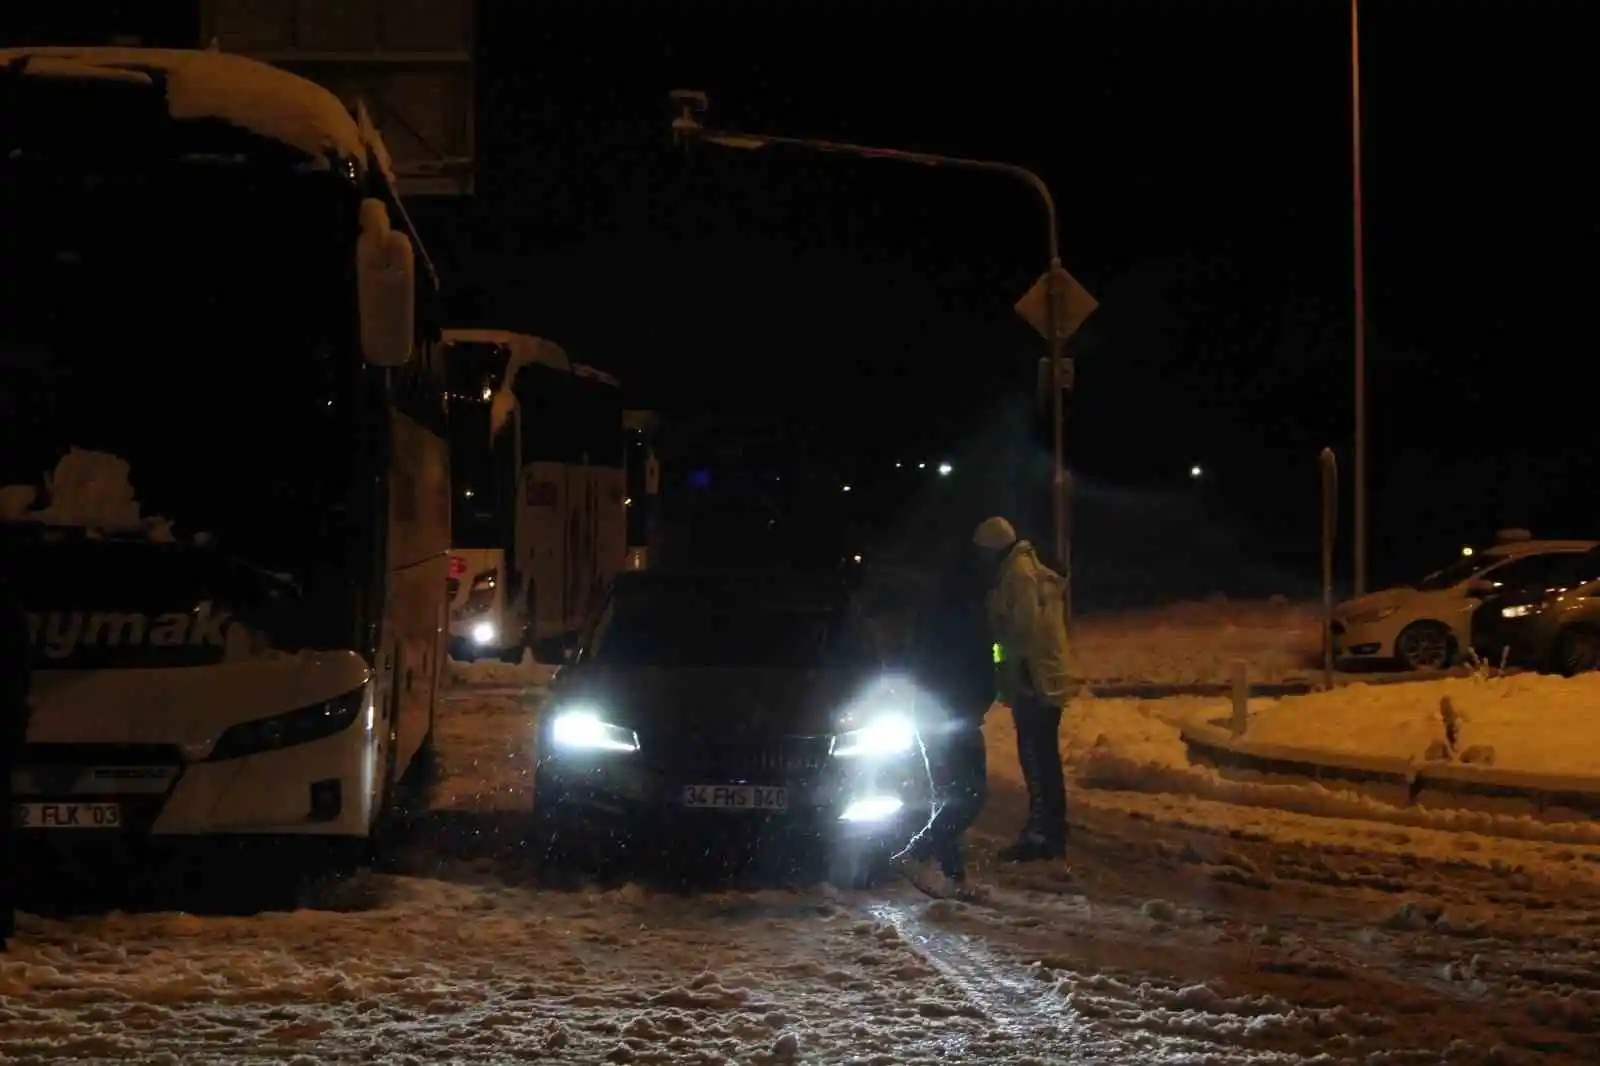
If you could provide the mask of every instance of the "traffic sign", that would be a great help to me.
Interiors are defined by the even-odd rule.
[[[1056,278],[1054,287],[1058,311],[1055,322],[1057,337],[1063,342],[1072,336],[1098,307],[1098,301],[1063,268],[1057,266],[1041,276],[1015,306],[1016,312],[1047,340],[1050,339],[1051,317],[1049,313],[1052,275]]]
[[[1048,358],[1040,358],[1037,367],[1037,394],[1043,403],[1050,397],[1055,375],[1052,361]],[[1069,357],[1062,359],[1062,387],[1064,391],[1070,392],[1074,390],[1075,380],[1075,360]]]

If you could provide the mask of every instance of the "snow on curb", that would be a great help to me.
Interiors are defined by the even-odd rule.
[[[1525,840],[1579,844],[1600,844],[1600,825],[1587,821],[1545,821],[1526,813],[1501,813],[1455,805],[1436,806],[1429,804],[1403,805],[1377,797],[1382,795],[1398,799],[1398,789],[1415,787],[1399,785],[1392,761],[1373,768],[1372,795],[1356,781],[1328,776],[1295,780],[1292,774],[1272,781],[1263,773],[1250,780],[1228,777],[1208,765],[1157,763],[1130,759],[1111,742],[1092,750],[1078,768],[1078,782],[1086,788],[1186,795],[1202,799],[1324,817],[1354,819],[1454,832],[1467,832]],[[1346,756],[1343,771],[1350,773],[1356,760]],[[1173,732],[1182,743],[1182,730]]]
[[[1276,789],[1308,787],[1294,781],[1337,782],[1335,788],[1395,809],[1384,820],[1434,827],[1442,815],[1457,829],[1462,817],[1478,816],[1491,819],[1494,828],[1478,831],[1519,838],[1585,843],[1600,841],[1600,826],[1589,820],[1600,817],[1600,776],[1552,775],[1449,763],[1416,763],[1391,757],[1354,755],[1343,752],[1251,742],[1214,727],[1190,725],[1179,731],[1195,763],[1214,770],[1226,784]],[[1416,821],[1403,817],[1409,810],[1426,820]]]

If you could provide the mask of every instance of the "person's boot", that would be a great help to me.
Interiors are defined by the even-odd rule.
[[[1050,837],[1032,830],[1026,830],[1016,842],[1002,849],[998,856],[1000,861],[1008,863],[1022,863],[1063,858],[1066,852],[1064,833],[1060,838]]]
[[[967,869],[963,844],[959,838],[953,837],[942,843],[937,856],[940,869],[945,878],[954,886],[959,888],[965,885],[967,878]]]

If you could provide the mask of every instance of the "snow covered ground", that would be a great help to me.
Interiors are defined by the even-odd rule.
[[[1158,610],[1087,616],[1077,619],[1071,643],[1075,676],[1097,681],[1185,684],[1229,681],[1234,660],[1246,660],[1251,681],[1269,683],[1311,678],[1320,665],[1321,623],[1318,609],[1285,602],[1218,602],[1178,604]]]
[[[1067,861],[1004,870],[992,853],[1020,824],[1023,802],[1008,715],[997,709],[988,722],[993,800],[974,836],[978,901],[931,900],[901,882],[858,894],[710,882],[697,893],[678,892],[637,871],[631,880],[563,892],[537,887],[522,840],[533,756],[528,713],[538,682],[486,669],[453,691],[441,714],[440,771],[428,807],[381,872],[318,888],[306,909],[241,918],[162,913],[47,919],[25,914],[11,953],[0,957],[0,1060],[24,1062],[261,1062],[862,1063],[1348,1064],[1592,1063],[1600,1060],[1600,848],[1394,824],[1343,812],[1289,812],[1181,790],[1147,791],[1135,773],[1169,761],[1178,720],[1217,701],[1085,701],[1064,727],[1073,784],[1073,844]]]

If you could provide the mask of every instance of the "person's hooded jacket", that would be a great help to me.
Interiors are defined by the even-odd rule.
[[[1000,647],[998,678],[1001,698],[1009,703],[1018,695],[1027,694],[1050,703],[1063,703],[1071,693],[1068,650],[1064,618],[1064,589],[1061,577],[1042,562],[1030,542],[1017,539],[1004,554],[987,598],[987,612],[994,636]]]

